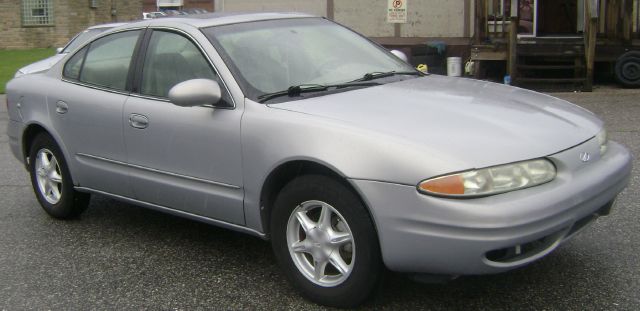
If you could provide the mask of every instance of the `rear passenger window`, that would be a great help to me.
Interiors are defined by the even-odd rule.
[[[88,47],[85,47],[70,58],[68,62],[64,65],[63,76],[69,79],[78,80],[84,59],[84,57],[87,51]]]
[[[83,64],[78,80],[87,83],[107,88],[118,90],[125,90],[131,60],[140,34],[139,30],[113,34],[99,39],[91,43]]]
[[[171,32],[154,30],[150,39],[144,62],[144,66],[142,74],[142,82],[140,90],[141,94],[150,96],[166,98],[170,89],[177,84],[184,81],[200,78],[213,80],[219,83],[221,82],[207,60],[203,55],[195,44],[181,35]],[[221,85],[223,92],[223,100],[229,101],[230,97]]]

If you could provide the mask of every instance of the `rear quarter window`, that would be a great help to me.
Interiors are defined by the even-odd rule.
[[[63,71],[63,77],[73,80],[106,88],[117,90],[125,90],[133,55],[140,36],[141,30],[135,30],[116,33],[103,37],[92,42],[72,56],[65,65]]]
[[[66,64],[65,64],[63,72],[63,77],[74,80],[78,80],[84,59],[84,57],[89,47],[85,47],[72,56]]]

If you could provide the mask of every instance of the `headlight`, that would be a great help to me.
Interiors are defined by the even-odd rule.
[[[543,159],[533,160],[475,170],[429,179],[422,182],[418,185],[418,189],[423,193],[439,196],[456,197],[464,198],[469,197],[476,197],[493,195],[527,188],[543,184],[552,181],[556,175],[556,168],[549,160]]]
[[[604,155],[604,153],[606,153],[608,146],[608,135],[606,129],[602,129],[596,136],[596,139],[600,146],[600,155]]]

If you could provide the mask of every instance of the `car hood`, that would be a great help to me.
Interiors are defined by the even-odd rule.
[[[384,139],[394,139],[413,146],[427,153],[425,157],[435,156],[441,159],[455,160],[466,168],[478,168],[547,156],[580,144],[595,136],[604,125],[594,114],[568,102],[546,95],[518,88],[481,81],[432,75],[373,87],[301,100],[269,105],[271,107],[337,120],[367,131]]]
[[[21,68],[17,71],[21,74],[29,74],[42,72],[48,70],[59,61],[67,55],[66,53],[64,54],[56,54],[50,57],[31,64]]]

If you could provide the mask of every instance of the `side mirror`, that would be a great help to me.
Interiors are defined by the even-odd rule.
[[[62,47],[58,47],[56,50],[56,54],[60,54],[63,50],[63,48]]]
[[[410,62],[409,61],[407,55],[403,52],[399,50],[391,50],[390,52],[397,57],[406,63]]]
[[[215,105],[220,102],[222,95],[221,89],[218,83],[215,81],[207,79],[192,79],[179,83],[171,88],[168,94],[169,99],[174,105],[185,107],[190,107],[206,105]]]

